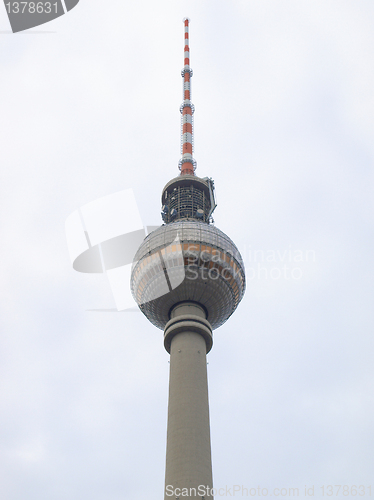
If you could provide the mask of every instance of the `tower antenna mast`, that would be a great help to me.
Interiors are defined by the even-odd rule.
[[[180,111],[182,115],[181,134],[181,149],[182,157],[179,163],[179,168],[181,172],[181,175],[193,175],[196,168],[196,162],[193,157],[193,116],[195,109],[191,101],[191,79],[193,75],[193,71],[190,65],[189,32],[189,19],[184,17],[184,66],[181,72],[183,80],[183,102],[180,107]]]

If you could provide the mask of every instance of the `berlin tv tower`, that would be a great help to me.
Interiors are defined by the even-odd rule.
[[[212,498],[209,492],[213,488],[211,454],[206,354],[211,350],[213,342],[212,331],[220,326],[233,314],[244,294],[245,288],[245,277],[243,261],[237,248],[230,238],[213,225],[212,214],[216,206],[213,180],[209,178],[200,178],[195,175],[196,162],[193,156],[193,122],[194,106],[191,101],[191,78],[193,74],[190,64],[189,35],[189,18],[184,20],[184,33],[183,102],[180,108],[182,119],[182,157],[179,163],[180,174],[167,183],[162,192],[162,216],[164,224],[146,237],[135,255],[131,278],[131,291],[140,309],[150,322],[164,331],[164,347],[170,355],[170,371],[165,484],[164,499],[193,498]]]

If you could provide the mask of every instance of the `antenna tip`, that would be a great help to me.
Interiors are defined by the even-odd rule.
[[[186,18],[183,18],[183,22],[186,24],[187,24],[191,21],[190,20],[188,17],[184,17]]]

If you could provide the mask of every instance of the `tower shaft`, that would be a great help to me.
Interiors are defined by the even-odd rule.
[[[207,488],[212,489],[212,472],[209,415],[206,352],[210,349],[212,341],[210,325],[205,319],[205,311],[199,306],[192,303],[184,303],[175,307],[171,314],[171,319],[165,328],[165,347],[170,351],[170,372],[168,418],[165,487],[165,500],[179,498],[202,498]]]

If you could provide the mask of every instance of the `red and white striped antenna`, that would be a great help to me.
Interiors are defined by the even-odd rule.
[[[184,66],[181,73],[183,80],[183,102],[180,107],[180,111],[182,115],[181,136],[181,149],[182,157],[179,162],[179,168],[181,172],[181,175],[193,175],[196,168],[196,162],[193,157],[193,115],[195,108],[191,101],[191,77],[193,76],[193,72],[190,66],[189,33],[189,19],[184,17],[184,37],[185,41],[184,52]]]

